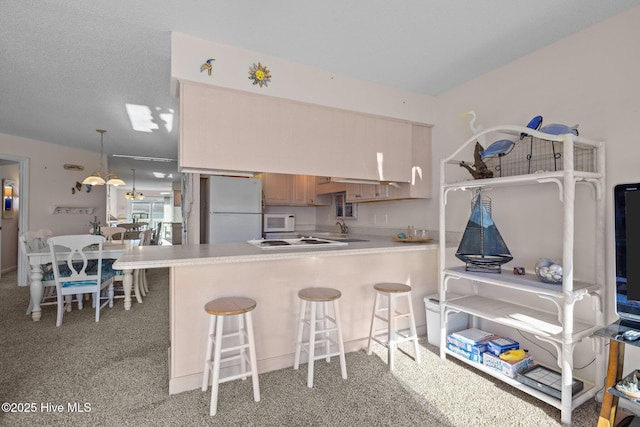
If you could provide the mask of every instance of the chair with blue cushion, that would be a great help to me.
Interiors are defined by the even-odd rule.
[[[62,322],[64,309],[66,304],[65,297],[69,295],[91,294],[93,298],[93,305],[95,309],[95,322],[99,321],[100,311],[105,305],[113,306],[113,273],[102,273],[102,253],[105,240],[104,236],[86,235],[69,235],[52,237],[48,239],[52,259],[57,261],[52,263],[57,295],[57,319],[56,326],[61,326]],[[86,253],[89,250],[98,252],[95,262],[91,262]],[[102,298],[103,290],[107,294]]]

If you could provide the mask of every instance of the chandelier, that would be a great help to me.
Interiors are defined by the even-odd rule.
[[[144,199],[145,196],[140,192],[136,191],[135,186],[135,169],[132,169],[133,173],[133,186],[132,191],[128,191],[125,195],[124,197],[127,199],[135,199],[140,200]]]
[[[120,186],[125,185],[125,182],[116,175],[109,173],[108,171],[103,175],[103,135],[108,131],[101,129],[96,129],[96,132],[100,133],[100,142],[101,146],[99,171],[94,172],[93,174],[84,179],[82,184],[89,185],[105,185]]]

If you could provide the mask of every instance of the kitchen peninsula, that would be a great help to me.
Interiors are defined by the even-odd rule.
[[[301,288],[322,286],[337,288],[343,293],[340,303],[345,351],[355,351],[366,347],[374,299],[373,284],[380,282],[401,282],[413,286],[413,306],[419,333],[425,334],[425,312],[422,308],[424,296],[437,292],[438,243],[419,244],[394,242],[390,237],[368,236],[347,245],[327,248],[314,247],[291,249],[262,249],[247,243],[202,244],[198,245],[132,247],[113,266],[131,274],[131,269],[169,267],[170,372],[169,383],[169,394],[200,388],[201,383],[209,318],[204,310],[205,303],[215,298],[232,295],[248,296],[258,302],[253,318],[259,372],[264,372],[293,366],[293,356],[295,348],[298,304],[297,293]]]

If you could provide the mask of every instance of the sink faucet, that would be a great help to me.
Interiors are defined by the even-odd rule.
[[[346,225],[343,218],[342,220],[341,218],[342,223],[339,222],[341,221],[336,222],[336,226],[337,224],[340,228],[342,234],[347,234],[349,233],[349,229]]]

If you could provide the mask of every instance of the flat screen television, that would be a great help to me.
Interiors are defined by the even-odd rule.
[[[622,322],[630,323],[635,327],[640,327],[640,183],[620,184],[614,187],[615,240],[616,301],[616,314],[620,317]]]

